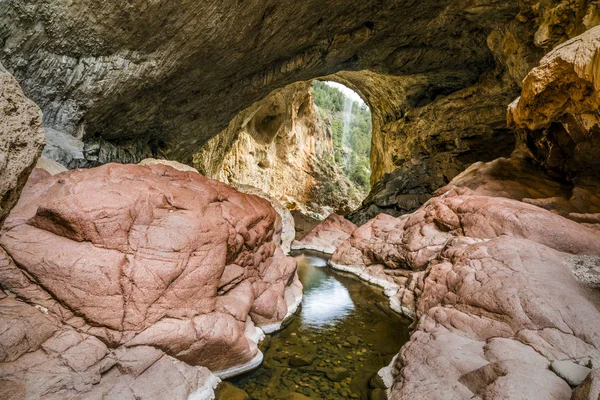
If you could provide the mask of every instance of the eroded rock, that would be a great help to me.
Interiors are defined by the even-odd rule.
[[[600,362],[600,338],[595,327],[600,323],[600,294],[580,283],[574,276],[569,259],[573,255],[599,256],[600,234],[595,230],[538,207],[511,199],[478,195],[465,189],[452,189],[431,200],[414,213],[397,218],[383,214],[359,228],[333,254],[331,262],[334,267],[351,267],[374,280],[380,280],[394,303],[413,312],[418,323],[409,343],[402,348],[393,372],[395,379],[390,398],[468,398],[475,396],[486,398],[571,398],[571,389],[566,381],[549,370],[552,360],[569,360],[582,364]]]
[[[10,211],[16,203],[29,175],[41,153],[44,142],[44,130],[42,126],[41,110],[25,96],[16,80],[0,65],[0,228]]]
[[[304,249],[309,250],[313,250],[325,253],[332,254],[341,243],[348,239],[356,227],[353,223],[347,220],[342,216],[335,214],[331,214],[322,222],[316,226],[300,240],[295,240],[292,244],[292,250],[299,250]]]
[[[0,240],[0,280],[3,288],[37,306],[65,328],[73,327],[104,349],[94,364],[115,348],[151,346],[180,361],[183,369],[201,365],[217,372],[259,363],[262,357],[256,346],[259,336],[254,325],[269,327],[280,322],[294,310],[301,296],[301,286],[297,278],[295,260],[284,255],[274,236],[277,214],[266,200],[239,192],[221,183],[206,178],[195,172],[183,172],[164,165],[144,166],[110,164],[97,168],[64,172],[55,176],[37,168],[31,176],[22,197],[5,224]],[[6,331],[5,361],[21,362],[24,356],[17,343],[27,336],[28,352],[48,338],[43,324],[30,333],[27,329]],[[85,349],[78,353],[82,361],[90,357]],[[35,375],[35,371],[25,366],[23,373]],[[9,380],[20,380],[11,372]],[[51,394],[60,390],[52,387]]]
[[[523,82],[522,94],[509,108],[509,125],[518,130],[522,151],[527,153],[547,170],[558,176],[573,179],[580,176],[597,176],[600,169],[600,137],[598,133],[600,124],[600,81],[597,71],[599,67],[597,54],[600,48],[600,28],[596,27],[561,45],[550,52],[540,61],[540,65],[529,73]]]

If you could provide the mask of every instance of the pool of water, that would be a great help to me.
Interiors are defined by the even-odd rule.
[[[402,345],[407,342],[409,335],[408,326],[410,322],[400,317],[391,310],[380,288],[373,287],[351,276],[334,272],[326,266],[328,260],[318,253],[303,252],[295,256],[298,261],[298,274],[304,286],[304,297],[301,308],[291,323],[282,330],[268,337],[260,346],[264,354],[264,361],[260,367],[246,374],[229,379],[230,383],[247,392],[251,399],[276,399],[297,398],[330,399],[353,398],[368,400],[371,392],[369,381],[379,369],[389,364]]]

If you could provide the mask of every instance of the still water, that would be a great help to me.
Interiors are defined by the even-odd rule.
[[[304,286],[304,297],[301,309],[289,325],[281,331],[267,338],[260,346],[264,354],[264,363],[257,369],[228,381],[246,391],[252,399],[274,399],[306,398],[301,395],[314,399],[341,399],[352,398],[368,400],[374,394],[382,395],[381,389],[373,393],[368,382],[381,367],[387,366],[403,344],[407,342],[409,334],[409,322],[391,311],[380,289],[366,284],[356,278],[334,272],[326,266],[327,260],[319,253],[304,252],[297,255],[299,276]]]

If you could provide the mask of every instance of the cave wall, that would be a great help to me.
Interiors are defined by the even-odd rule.
[[[504,109],[518,94],[523,78],[548,50],[599,23],[598,1],[516,0],[503,1],[477,0],[344,2],[344,6],[316,1],[182,2],[176,3],[133,0],[125,4],[98,4],[90,0],[0,2],[0,60],[21,83],[26,94],[42,107],[45,125],[90,143],[109,143],[119,148],[133,142],[139,149],[146,143],[153,154],[191,164],[195,152],[220,132],[239,114],[274,91],[293,83],[328,76],[357,90],[373,111],[372,184],[383,180],[382,187],[392,188],[392,196],[380,201],[398,212],[411,209],[414,201],[425,198],[475,161],[487,161],[509,154],[515,139],[506,126]],[[399,177],[401,183],[387,184]]]
[[[231,184],[241,184],[254,186],[275,197],[287,207],[323,219],[333,212],[345,213],[357,207],[362,199],[361,195],[334,162],[334,152],[331,127],[328,121],[321,116],[315,107],[311,89],[312,83],[308,81],[296,83],[275,91],[237,115],[225,129],[209,141],[194,155],[193,164],[203,175]]]
[[[384,77],[387,84],[385,94],[363,89],[364,97],[368,99],[374,115],[373,144],[371,158],[373,172],[372,181],[373,188],[361,207],[347,216],[360,225],[381,212],[396,216],[413,211],[426,201],[436,189],[445,185],[472,163],[510,156],[518,138],[519,148],[524,148],[521,143],[530,143],[528,147],[537,147],[530,158],[543,158],[552,146],[556,155],[559,141],[565,142],[565,136],[558,133],[550,134],[552,144],[540,145],[540,137],[548,138],[548,126],[540,126],[535,130],[519,130],[518,123],[506,124],[506,108],[519,94],[523,85],[536,85],[525,78],[529,71],[537,65],[544,54],[573,37],[599,24],[598,3],[593,1],[551,2],[519,2],[519,11],[513,20],[492,29],[485,41],[493,59],[476,79],[466,71],[461,74],[451,71],[416,76]],[[354,72],[335,74],[345,76],[358,87],[363,86],[365,76]],[[575,156],[573,150],[562,150],[562,162]],[[595,164],[591,161],[595,153],[587,143],[588,165]],[[390,93],[397,101],[389,101]],[[539,96],[542,102],[548,96]],[[387,96],[387,102],[378,107]],[[575,146],[571,139],[570,148]]]
[[[184,1],[179,3],[132,0],[125,5],[113,3],[101,4],[88,0],[50,2],[43,0],[28,2],[19,0],[0,3],[0,59],[22,84],[26,93],[44,110],[44,124],[82,139],[98,137],[114,142],[140,138],[160,144],[168,158],[191,164],[192,155],[200,146],[227,126],[234,116],[274,90],[292,83],[343,71],[369,70],[395,76],[424,74],[428,76],[464,75],[463,81],[474,82],[495,61],[486,41],[491,31],[512,21],[519,11],[518,1],[499,2],[488,0],[401,1],[345,2],[343,6],[313,0],[304,2],[291,1],[207,2]]]

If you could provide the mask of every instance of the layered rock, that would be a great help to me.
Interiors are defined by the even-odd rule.
[[[187,1],[176,6],[162,1],[149,7],[145,1],[133,1],[125,8],[113,6],[100,7],[87,1],[64,4],[5,2],[0,5],[2,47],[0,58],[22,82],[28,94],[43,107],[47,126],[84,140],[98,154],[93,162],[121,161],[137,163],[148,149],[156,158],[163,149],[168,158],[191,164],[192,154],[226,127],[237,114],[281,87],[298,82],[325,76],[349,85],[363,96],[373,112],[372,183],[409,162],[427,158],[430,165],[439,165],[436,172],[423,174],[421,193],[432,194],[427,186],[440,187],[470,163],[507,156],[513,136],[507,134],[503,116],[504,108],[517,93],[522,78],[548,49],[599,23],[596,5],[583,0],[567,2],[520,1],[493,2],[482,0],[467,3],[457,0],[391,3],[375,7],[360,1],[299,4],[288,0],[275,6],[256,1],[225,6]],[[82,27],[76,34],[70,27]]]
[[[0,228],[11,209],[16,203],[25,184],[28,176],[41,152],[44,144],[44,131],[42,125],[40,109],[30,100],[26,98],[17,82],[0,64]]]
[[[354,222],[360,225],[381,212],[396,216],[416,210],[437,189],[445,185],[472,163],[479,161],[487,162],[500,157],[508,157],[513,149],[514,139],[506,124],[505,108],[519,93],[522,81],[548,50],[599,24],[598,10],[595,5],[585,1],[561,2],[520,2],[519,11],[514,20],[503,24],[498,21],[497,29],[490,31],[486,43],[495,61],[483,67],[478,79],[474,81],[468,70],[458,71],[448,70],[396,77],[350,72],[337,73],[351,86],[363,94],[373,111],[372,190],[360,209],[348,216]],[[385,83],[384,88],[375,89],[371,82]],[[539,100],[553,95],[549,90]],[[531,135],[531,142],[540,135]],[[549,146],[541,143],[533,146]]]
[[[194,165],[206,176],[228,183],[254,186],[276,198],[288,208],[319,217],[323,219],[333,211],[344,213],[359,206],[361,194],[334,162],[334,152],[331,127],[319,114],[314,107],[310,81],[290,85],[271,94],[236,116],[225,130],[205,144],[199,152],[194,155]]]
[[[356,0],[351,3],[300,3],[289,0],[273,5],[258,1],[242,4],[213,4],[188,1],[176,5],[161,1],[149,7],[147,2],[136,0],[124,7],[113,5],[100,7],[91,1],[62,4],[11,2],[1,4],[0,38],[4,44],[0,58],[26,87],[28,93],[44,109],[46,125],[85,140],[98,136],[110,141],[143,139],[165,149],[169,158],[188,163],[198,147],[226,127],[236,114],[273,91],[292,83],[328,75],[343,70],[372,70],[397,76],[415,74],[466,76],[462,81],[472,84],[493,60],[486,42],[487,35],[499,25],[511,21],[519,11],[517,0],[501,4],[482,0],[467,4],[454,0],[432,1],[404,4],[391,3],[376,7]],[[424,84],[419,90],[424,98],[433,96],[431,88]],[[74,33],[72,26],[81,28]]]
[[[313,250],[329,254],[332,254],[344,241],[348,239],[357,226],[347,220],[342,216],[335,214],[331,214],[322,222],[316,226],[301,239],[293,241],[291,249],[296,250]]]
[[[80,371],[91,369],[90,382],[103,388],[124,378],[128,385],[140,377],[125,367],[118,373],[106,367],[107,357],[119,364],[119,353],[132,362],[149,366],[159,362],[168,364],[164,372],[168,378],[170,363],[181,371],[188,382],[181,382],[182,388],[191,393],[206,378],[197,366],[207,367],[223,376],[243,370],[241,366],[253,366],[260,362],[261,354],[256,345],[262,333],[255,325],[272,332],[296,308],[301,296],[301,285],[297,279],[295,259],[285,256],[275,240],[276,213],[266,200],[244,194],[194,172],[183,172],[164,165],[142,166],[109,164],[98,168],[65,172],[52,176],[40,169],[34,170],[21,199],[9,217],[0,236],[1,258],[0,281],[4,290],[17,298],[16,302],[30,308],[30,329],[4,330],[7,355],[0,369],[3,379],[11,382],[17,399],[21,389],[30,390],[24,376],[39,378],[27,354],[35,354],[58,329],[77,330],[80,340],[59,345],[67,349],[82,341],[94,344],[74,351],[87,363]],[[60,391],[68,389],[83,394],[90,390],[89,386],[61,384],[42,388],[51,397],[60,397]],[[55,363],[54,356],[43,351],[44,363]],[[158,352],[145,361],[147,345]],[[126,355],[131,351],[144,353],[142,359]],[[151,374],[143,379],[158,379]],[[2,320],[10,325],[9,317]]]

